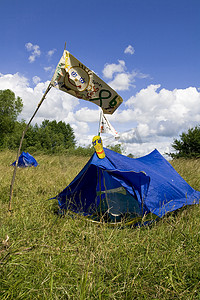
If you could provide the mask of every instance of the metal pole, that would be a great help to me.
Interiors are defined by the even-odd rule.
[[[23,131],[19,147],[17,154],[16,163],[14,169],[13,175],[10,187],[9,205],[9,206],[8,210],[11,211],[11,203],[13,192],[13,188],[16,175],[17,168],[18,164],[18,160],[20,153],[23,140],[26,133],[28,129],[31,122],[35,116],[41,105],[45,98],[47,94],[50,90],[52,86],[52,84],[50,83],[45,92],[37,107],[37,108],[29,121],[24,131]]]
[[[101,132],[101,125],[103,113],[102,109],[100,107],[100,116],[99,123],[98,136],[100,136]]]

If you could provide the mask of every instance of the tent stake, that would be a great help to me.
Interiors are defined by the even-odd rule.
[[[50,90],[52,86],[52,84],[50,83],[45,92],[36,109],[34,113],[28,123],[24,131],[23,131],[20,143],[19,148],[17,152],[16,164],[15,165],[12,179],[10,187],[9,205],[9,206],[8,210],[11,211],[11,203],[13,192],[13,188],[16,175],[17,168],[18,164],[18,160],[20,153],[23,140],[26,133],[28,129],[31,122],[35,116],[41,105],[45,98],[47,94]]]

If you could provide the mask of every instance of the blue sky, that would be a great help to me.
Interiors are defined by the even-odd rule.
[[[137,156],[145,155],[156,148],[163,154],[172,150],[170,146],[174,139],[189,128],[200,124],[200,15],[200,2],[196,0],[139,0],[63,1],[46,1],[9,0],[1,2],[1,12],[0,25],[2,30],[0,52],[0,89],[9,88],[22,98],[25,107],[20,117],[28,121],[36,108],[63,52],[65,41],[67,45],[67,50],[109,84],[118,92],[123,99],[123,103],[113,115],[108,117],[109,121],[121,135],[120,141],[123,147],[125,154],[132,153]],[[43,119],[62,120],[71,125],[75,131],[77,142],[82,145],[91,144],[92,137],[98,133],[99,108],[95,105],[72,97],[53,88],[50,92],[33,122],[41,123]],[[105,145],[115,143],[111,136],[102,137]]]

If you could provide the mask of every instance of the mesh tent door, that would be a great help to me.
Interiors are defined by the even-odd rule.
[[[120,183],[120,182],[115,179],[107,172],[103,170],[99,169],[99,180],[97,186],[97,196],[96,203],[99,203],[99,211],[103,215],[108,215],[110,220],[120,221],[125,216],[130,216],[130,218],[142,216],[142,210],[139,203],[136,195],[134,192],[134,187],[132,187],[133,191],[133,194],[130,194]]]

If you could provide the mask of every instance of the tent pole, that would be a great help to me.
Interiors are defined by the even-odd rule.
[[[102,206],[101,192],[101,170],[99,167],[99,187],[100,195],[99,193],[100,197],[100,220],[102,217],[102,209],[101,204]]]
[[[108,201],[107,189],[105,181],[105,177],[103,173],[103,182],[105,191],[105,195],[107,207],[107,212],[111,211],[110,210],[109,204]]]
[[[36,109],[34,113],[28,123],[24,131],[23,131],[20,143],[19,148],[17,152],[16,164],[15,165],[12,179],[10,187],[9,205],[9,206],[8,210],[11,211],[11,203],[13,191],[13,188],[16,175],[17,168],[18,164],[18,160],[20,153],[23,140],[26,133],[28,129],[31,122],[35,116],[41,105],[45,98],[47,94],[50,90],[52,86],[52,84],[50,83],[45,92]]]

